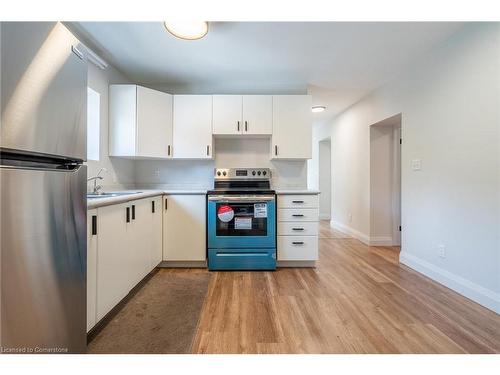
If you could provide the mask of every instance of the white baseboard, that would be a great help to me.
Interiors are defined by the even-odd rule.
[[[370,237],[354,229],[339,222],[332,220],[330,222],[330,226],[335,229],[346,234],[351,236],[357,239],[367,245],[370,245]]]
[[[400,263],[405,265],[443,285],[472,300],[485,307],[499,314],[500,314],[500,294],[479,285],[443,269],[435,265],[405,252],[401,252],[400,257]]]
[[[332,217],[328,214],[320,213],[319,215],[319,219],[322,220],[330,220],[331,218]]]
[[[392,237],[388,236],[379,236],[377,237],[370,237],[370,238],[369,242],[370,246],[393,246],[393,242]]]

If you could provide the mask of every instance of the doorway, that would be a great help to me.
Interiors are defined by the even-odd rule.
[[[370,244],[376,246],[400,246],[401,242],[401,125],[402,115],[398,114],[370,126]]]
[[[319,184],[319,189],[321,193],[319,196],[319,214],[320,220],[331,220],[331,196],[332,198],[331,189],[332,184],[331,171],[331,141],[329,137],[320,141],[319,142],[319,168],[318,172]]]

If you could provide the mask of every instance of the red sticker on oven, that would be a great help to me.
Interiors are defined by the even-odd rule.
[[[223,222],[227,222],[231,221],[234,217],[234,211],[231,206],[226,205],[224,205],[219,207],[217,213],[219,220]]]

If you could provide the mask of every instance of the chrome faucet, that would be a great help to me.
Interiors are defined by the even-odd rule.
[[[88,178],[87,181],[88,182],[92,181],[94,182],[93,187],[93,194],[100,194],[99,192],[102,187],[101,185],[97,185],[97,180],[102,180],[103,178],[104,177],[100,176],[101,172],[106,171],[107,171],[106,168],[101,168],[97,174],[96,176]]]

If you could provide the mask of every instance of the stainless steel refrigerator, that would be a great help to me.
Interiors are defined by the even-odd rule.
[[[1,307],[0,345],[3,353],[80,353],[86,350],[86,167],[83,163],[86,158],[86,112],[87,68],[83,48],[75,37],[60,23],[1,22],[1,104],[0,165]]]

